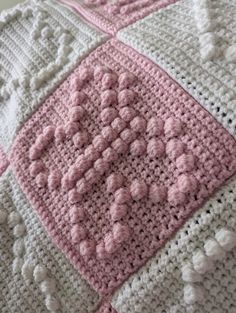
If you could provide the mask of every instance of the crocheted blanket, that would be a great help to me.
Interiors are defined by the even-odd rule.
[[[1,313],[42,313],[46,312],[79,313],[236,313],[236,62],[236,4],[229,0],[96,0],[28,0],[0,14],[0,309]]]

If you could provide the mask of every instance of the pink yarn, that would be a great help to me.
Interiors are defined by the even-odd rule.
[[[16,137],[10,156],[10,162],[21,188],[41,219],[49,235],[88,282],[100,295],[108,299],[121,284],[151,258],[199,207],[236,171],[236,144],[234,139],[187,93],[163,71],[144,57],[115,39],[110,39],[87,56],[69,77],[63,82],[22,127]],[[86,114],[79,116],[77,106],[82,107]],[[90,135],[85,140],[80,136],[85,133]],[[105,114],[105,125],[101,122]],[[137,114],[131,118],[130,112]],[[111,112],[116,112],[112,119]],[[101,112],[108,109],[106,114]],[[129,14],[133,15],[128,7]],[[106,103],[104,108],[102,102]]]

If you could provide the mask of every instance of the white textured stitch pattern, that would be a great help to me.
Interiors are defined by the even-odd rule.
[[[0,303],[1,313],[25,313],[68,312],[73,313],[78,312],[78,307],[80,313],[89,313],[93,311],[99,302],[99,297],[87,284],[73,268],[61,252],[57,250],[43,229],[37,217],[25,198],[10,171],[6,171],[0,178],[0,291]],[[12,249],[16,240],[15,236],[17,233],[20,235],[24,233],[24,255],[22,255],[22,262],[18,262],[17,271],[13,271],[15,256],[12,252]],[[18,224],[26,226],[23,233],[13,231]]]
[[[193,0],[182,0],[159,11],[154,13],[119,32],[117,37],[123,42],[128,44],[163,68],[168,74],[176,80],[205,108],[236,138],[236,117],[235,113],[236,103],[236,82],[234,78],[236,73],[235,61],[236,57],[235,51],[236,35],[235,27],[236,23],[236,6],[234,1],[226,0],[221,0],[213,1],[215,15],[212,17],[217,25],[213,32],[221,39],[215,46],[221,52],[219,56],[213,58],[213,61],[203,61],[200,54],[199,31],[196,24]]]
[[[64,6],[53,0],[37,1],[30,0],[0,14],[0,99],[1,103],[0,112],[0,143],[6,151],[10,147],[16,131],[38,106],[56,87],[66,76],[91,50],[95,48],[104,40],[106,36],[87,24],[83,19]]]
[[[224,187],[197,212],[165,247],[137,273],[132,276],[116,293],[113,298],[112,303],[113,307],[120,313],[156,313],[158,307],[158,313],[205,313],[209,312],[214,313],[234,313],[236,309],[236,249],[232,247],[232,250],[227,252],[223,260],[214,261],[214,269],[206,272],[202,277],[201,283],[197,282],[195,286],[199,286],[199,289],[194,291],[194,297],[201,301],[192,304],[186,303],[184,292],[185,283],[182,278],[182,267],[187,263],[191,263],[193,255],[204,247],[210,238],[220,238],[216,235],[221,229],[226,229],[236,233],[236,222],[235,218],[236,210],[236,177],[235,177]],[[202,299],[200,293],[203,293],[204,297]]]

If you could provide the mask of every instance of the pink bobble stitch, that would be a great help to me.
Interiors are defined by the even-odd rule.
[[[99,172],[100,175],[103,175],[109,168],[109,163],[104,160],[101,158],[100,158],[96,160],[94,164],[94,167],[97,172]]]
[[[88,182],[84,179],[86,178],[82,178],[78,181],[77,181],[76,185],[78,193],[82,195],[88,192],[90,186]]]
[[[128,192],[127,188],[119,188],[115,193],[115,202],[118,204],[124,204],[130,201],[131,200],[131,196],[129,190]]]
[[[35,144],[36,149],[42,150],[41,151],[45,149],[46,145],[47,146],[51,139],[47,138],[49,137],[44,136],[44,134],[40,134],[37,138]]]
[[[34,145],[30,147],[29,153],[29,157],[31,160],[35,160],[41,157],[42,151],[41,149]]]
[[[136,138],[136,134],[131,130],[126,128],[126,129],[123,130],[120,135],[121,139],[125,141],[128,145],[129,144],[135,140]]]
[[[80,250],[80,254],[85,257],[91,257],[95,252],[95,242],[91,240],[84,240],[80,243],[79,250]]]
[[[107,179],[107,190],[109,193],[113,193],[114,192],[122,186],[124,182],[124,178],[121,174],[117,173],[117,174],[114,173],[110,175]]]
[[[106,252],[110,254],[114,253],[117,249],[117,244],[114,238],[112,233],[107,233],[104,237],[104,244]]]
[[[85,149],[84,154],[87,159],[92,162],[93,161],[94,161],[99,158],[99,152],[91,145],[90,145]]]
[[[97,171],[93,168],[91,168],[85,173],[85,177],[86,181],[90,184],[88,185],[92,185],[96,183],[97,183],[100,178],[100,176]]]
[[[84,171],[84,168],[79,167],[81,166],[76,165],[72,165],[69,169],[67,174],[69,181],[70,182],[74,182],[78,180],[82,175]]]
[[[130,234],[130,230],[128,226],[120,224],[121,223],[115,223],[115,225],[113,227],[113,235],[116,242],[120,244],[124,242],[129,238]]]
[[[126,124],[124,120],[118,117],[114,119],[111,125],[114,130],[118,133],[120,133],[126,126]]]
[[[85,217],[85,210],[83,208],[79,207],[80,208],[73,207],[70,211],[70,220],[72,224],[74,224],[79,223],[83,221]]]
[[[66,134],[63,126],[58,126],[55,131],[55,136],[56,142],[63,142],[65,140],[66,136]]]
[[[107,67],[103,66],[97,66],[94,71],[94,77],[96,81],[101,81],[105,73],[109,73],[110,71]]]
[[[117,95],[115,91],[113,90],[108,90],[104,91],[101,95],[101,107],[104,108],[111,106],[113,106],[117,104]]]
[[[94,138],[92,142],[94,147],[97,151],[101,152],[106,149],[106,148],[108,144],[106,140],[100,135],[98,135],[95,137]]]
[[[130,188],[131,197],[132,197],[134,201],[138,201],[145,197],[147,195],[148,189],[146,183],[142,181],[140,181],[136,180],[132,182]]]
[[[108,107],[110,108],[107,108],[103,109],[100,115],[102,121],[104,125],[108,125],[109,124],[117,117],[118,113],[116,109],[112,108]]]
[[[76,167],[77,167],[79,171],[84,172],[91,167],[91,162],[82,154],[80,155],[79,155],[76,161]]]
[[[72,242],[74,243],[78,243],[85,239],[87,235],[87,232],[85,228],[79,225],[74,225],[71,230],[71,234]]]
[[[33,164],[32,162],[29,168],[30,172],[30,174],[33,178],[34,177],[38,174],[44,170],[44,165],[42,161],[40,160],[36,160],[38,161],[34,161]]]
[[[107,251],[106,253],[104,242],[100,242],[96,247],[96,254],[98,259],[105,259],[107,256]]]
[[[65,126],[65,132],[68,138],[70,138],[79,131],[79,124],[74,122],[68,122]]]
[[[128,148],[128,144],[124,142],[121,138],[117,138],[112,144],[112,146],[114,149],[118,154],[122,154],[126,152],[127,152]]]
[[[71,98],[71,105],[72,107],[80,105],[84,102],[86,96],[85,95],[82,91],[76,91],[72,93]]]
[[[36,177],[36,184],[39,185],[37,186],[41,188],[46,186],[47,184],[47,175],[44,173],[39,173]]]
[[[78,121],[82,119],[85,113],[85,110],[80,106],[76,106],[71,108],[70,107],[69,113],[69,117],[70,121],[74,122]]]
[[[60,186],[62,176],[60,172],[61,171],[56,170],[52,171],[49,175],[48,180],[48,185],[51,190],[53,190]]]
[[[164,123],[160,118],[153,117],[148,121],[147,128],[147,132],[150,137],[159,136],[163,133]]]
[[[150,200],[154,203],[161,203],[165,202],[165,201],[167,197],[167,188],[163,186],[159,186],[155,184],[152,184],[150,187],[149,192],[149,196]]]
[[[80,148],[85,144],[88,142],[89,138],[88,133],[85,131],[80,132],[76,133],[73,137],[73,142],[75,146],[75,147]]]
[[[109,147],[108,148],[104,150],[102,154],[103,158],[105,161],[110,163],[116,161],[118,159],[118,155],[116,151],[113,148]]]
[[[103,90],[105,89],[109,89],[113,87],[117,81],[117,76],[114,74],[110,73],[106,73],[103,75],[102,82],[102,86]]]
[[[63,176],[61,181],[62,189],[67,191],[73,188],[74,186],[74,179],[71,178],[72,174],[71,176],[71,172],[68,172],[70,173],[66,174]]]
[[[49,141],[53,140],[55,132],[55,127],[53,126],[47,126],[43,131],[43,135],[46,141],[47,142],[51,142]]]
[[[166,147],[166,152],[170,159],[174,160],[178,157],[183,154],[185,146],[180,140],[174,138],[167,142]]]
[[[74,77],[71,81],[70,86],[73,91],[81,90],[81,89],[83,86],[83,81],[79,78],[81,77]]]
[[[146,120],[143,118],[139,116],[136,116],[130,123],[130,127],[136,132],[141,133],[145,131],[146,127]]]
[[[165,131],[165,135],[169,138],[175,137],[180,135],[182,132],[182,125],[181,121],[175,118],[171,117],[165,121],[164,129]]]
[[[154,138],[153,138],[148,142],[147,151],[148,155],[152,158],[159,158],[163,156],[165,151],[165,147],[162,141]]]
[[[115,132],[111,126],[107,126],[103,128],[101,132],[102,135],[105,140],[109,142],[113,141],[117,137],[117,133]]]
[[[70,203],[73,204],[80,202],[82,199],[82,195],[75,189],[71,189],[73,190],[70,190],[68,194],[68,198]]]
[[[81,80],[86,82],[87,81],[92,78],[93,74],[93,70],[90,68],[85,66],[81,68],[80,68],[79,72],[79,76]]]
[[[183,174],[179,176],[177,182],[178,188],[181,192],[186,193],[192,192],[196,190],[198,187],[198,183],[196,178],[192,175]]]
[[[125,107],[127,106],[124,107],[119,110],[119,114],[122,119],[127,122],[130,122],[136,115],[136,111],[133,109],[129,107]]]
[[[125,204],[121,204],[113,203],[110,208],[110,213],[112,221],[117,221],[123,218],[127,213],[127,205]]]
[[[132,144],[131,142],[130,149],[130,151],[133,156],[139,156],[143,155],[146,151],[146,143],[144,139],[137,139],[139,140],[135,140]]]
[[[176,163],[177,168],[182,172],[189,172],[193,170],[195,166],[195,160],[193,155],[189,154],[183,154],[177,158]]]
[[[176,186],[173,186],[169,188],[168,193],[168,200],[170,204],[175,206],[178,205],[184,204],[186,202],[186,198],[185,194],[180,191]]]
[[[120,91],[118,95],[118,103],[120,107],[128,106],[129,105],[133,104],[133,103],[135,99],[135,95],[134,91],[127,89],[123,89],[125,90]]]
[[[119,87],[122,89],[130,87],[134,82],[135,81],[135,77],[132,73],[128,72],[126,72],[122,73],[119,77],[118,82],[119,80]]]

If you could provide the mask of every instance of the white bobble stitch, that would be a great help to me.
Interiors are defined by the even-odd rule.
[[[40,288],[43,293],[48,294],[52,294],[56,291],[56,287],[55,280],[49,278],[45,280],[40,284]]]
[[[187,304],[191,305],[195,303],[201,303],[204,297],[204,295],[202,289],[200,287],[187,284],[184,288],[184,299],[186,303]]]
[[[23,265],[23,259],[19,257],[17,257],[13,260],[13,264],[12,266],[13,272],[14,274],[19,273],[20,273]]]
[[[13,233],[16,238],[22,237],[25,233],[25,228],[24,224],[19,224],[15,226],[13,230]]]
[[[236,62],[236,45],[231,45],[233,46],[229,46],[225,52],[225,56],[227,61],[230,62]]]
[[[33,273],[34,267],[33,263],[29,261],[27,261],[23,264],[21,272],[23,277],[26,281],[32,281],[33,277]]]
[[[219,260],[224,258],[225,256],[225,252],[221,247],[218,242],[214,239],[210,239],[208,240],[207,240],[204,246],[205,251],[207,256],[214,260]]]
[[[201,251],[200,250],[193,254],[192,260],[195,271],[196,271],[201,274],[204,274],[209,271],[213,268],[213,264],[211,260]]]
[[[11,212],[8,217],[8,222],[10,226],[15,226],[20,223],[21,219],[21,217],[19,213],[17,212]]]
[[[5,222],[7,217],[7,214],[5,210],[0,210],[0,224],[6,223]]]
[[[215,237],[216,239],[219,243],[222,248],[226,251],[231,251],[235,246],[236,248],[236,233],[233,232],[225,229],[222,229],[216,233]]]
[[[15,256],[17,256],[21,257],[23,255],[24,251],[24,240],[20,238],[21,239],[17,239],[14,243],[13,248],[13,252]]]
[[[202,281],[202,276],[194,270],[191,264],[187,264],[182,267],[182,277],[183,281],[193,283]]]
[[[36,265],[36,266],[33,273],[34,278],[35,282],[39,283],[46,279],[47,275],[47,270],[45,266],[41,265]]]
[[[56,312],[59,308],[60,306],[59,302],[56,298],[51,296],[52,295],[48,295],[46,298],[45,303],[48,310],[52,312]]]

